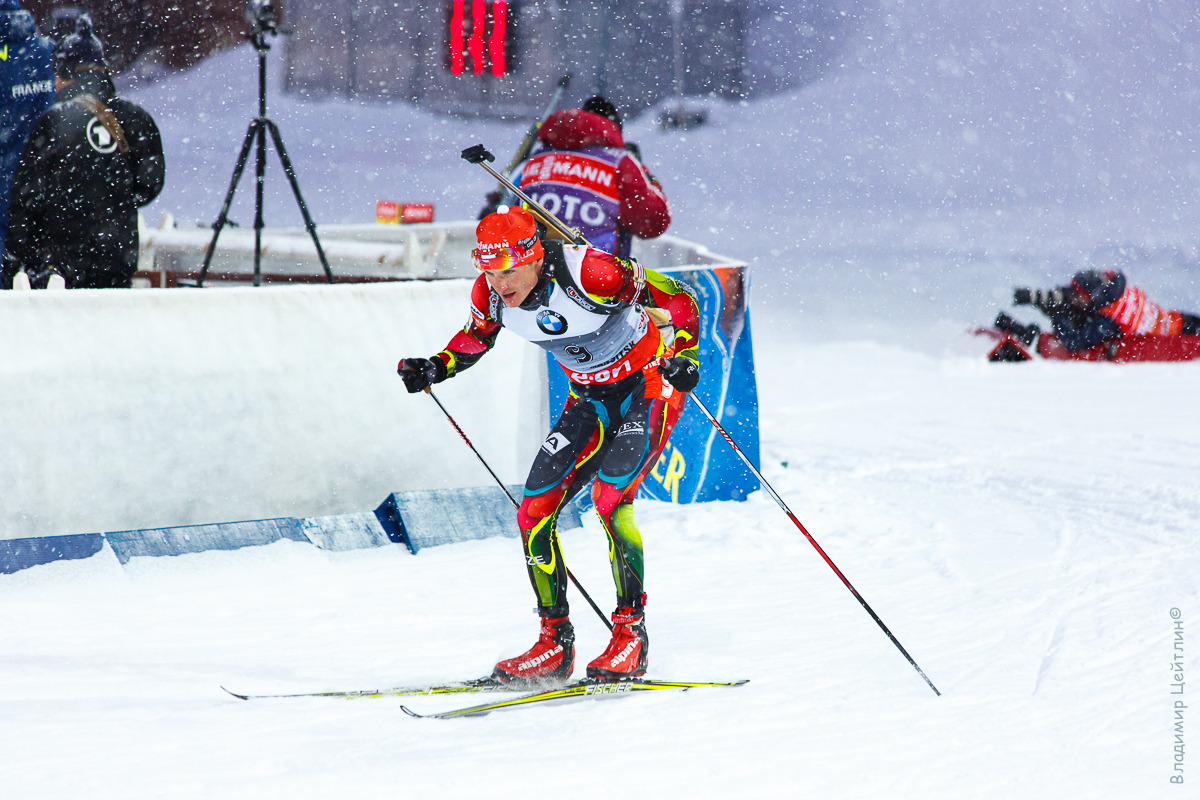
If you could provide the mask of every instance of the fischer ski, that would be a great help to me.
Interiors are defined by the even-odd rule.
[[[499,691],[535,691],[539,686],[505,684],[491,677],[416,687],[397,687],[381,689],[355,690],[343,690],[273,694],[242,694],[221,686],[224,691],[240,700],[295,698],[322,697],[341,698],[371,698],[424,695],[463,694]]]
[[[586,679],[565,684],[559,687],[524,696],[501,700],[469,707],[428,714],[420,714],[403,705],[401,709],[411,717],[443,719],[486,715],[494,711],[548,702],[624,696],[637,692],[663,690],[684,690],[709,687],[731,687],[744,685],[748,680],[725,682],[691,682],[639,679],[635,678],[615,681],[601,681],[593,679]]]

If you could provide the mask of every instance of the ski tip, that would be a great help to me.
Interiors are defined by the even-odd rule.
[[[405,705],[401,705],[400,708],[404,713],[412,717],[417,718],[426,718],[426,715],[420,714],[412,710]]]
[[[244,701],[249,699],[249,696],[236,693],[223,686],[220,686],[221,689],[230,695],[236,698]]]

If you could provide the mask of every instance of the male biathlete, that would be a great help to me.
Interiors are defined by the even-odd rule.
[[[409,392],[418,392],[473,365],[492,347],[502,326],[549,351],[567,373],[571,389],[561,415],[542,445],[528,475],[518,516],[529,577],[537,598],[541,627],[538,641],[525,654],[497,663],[493,675],[505,683],[537,683],[567,680],[574,669],[574,638],[566,594],[567,574],[555,526],[562,506],[590,484],[595,510],[609,538],[609,552],[617,598],[612,637],[606,650],[586,666],[588,678],[611,680],[645,675],[648,661],[642,540],[631,507],[639,484],[658,461],[687,396],[698,383],[699,306],[692,290],[682,283],[596,249],[540,239],[533,214],[520,207],[502,207],[478,223],[474,261],[481,274],[472,286],[470,320],[433,358],[404,358],[397,369]],[[666,342],[647,309],[660,309],[668,315],[673,333]]]

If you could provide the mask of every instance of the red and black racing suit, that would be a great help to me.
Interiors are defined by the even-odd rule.
[[[594,249],[547,241],[542,276],[522,306],[506,308],[482,275],[474,282],[470,321],[437,356],[447,365],[447,378],[475,363],[492,347],[502,326],[551,352],[569,376],[570,390],[563,412],[542,445],[530,470],[518,516],[529,574],[543,617],[567,617],[566,572],[555,526],[561,508],[590,483],[595,510],[609,538],[610,558],[619,607],[642,608],[644,572],[642,543],[631,505],[640,482],[658,461],[685,402],[685,395],[667,384],[654,368],[657,358],[674,354],[697,359],[700,309],[692,290],[680,282]],[[665,310],[674,329],[673,340],[667,344],[646,309]]]

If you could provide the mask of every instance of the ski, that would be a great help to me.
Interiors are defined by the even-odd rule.
[[[744,685],[748,680],[724,682],[689,682],[643,679],[632,679],[613,681],[600,681],[592,679],[585,679],[536,693],[458,709],[428,714],[420,714],[402,704],[401,708],[409,717],[443,719],[486,715],[494,711],[547,702],[625,696],[637,692],[663,690],[684,690],[707,687],[731,687]]]
[[[526,685],[518,686],[503,683],[491,677],[425,686],[359,690],[342,690],[271,694],[242,694],[221,686],[222,690],[241,700],[321,697],[337,698],[372,698],[425,695],[464,694],[498,691],[530,691],[537,688]]]

